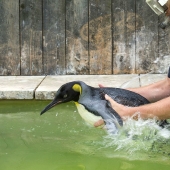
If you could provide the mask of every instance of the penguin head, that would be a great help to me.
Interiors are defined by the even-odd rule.
[[[82,91],[81,86],[79,81],[73,81],[75,82],[70,82],[65,84],[60,87],[56,93],[56,95],[54,99],[51,103],[46,106],[40,114],[41,115],[55,106],[59,104],[68,102],[73,101],[77,102],[79,99],[79,97]]]

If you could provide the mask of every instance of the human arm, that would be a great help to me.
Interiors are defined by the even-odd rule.
[[[143,96],[149,100],[151,102],[156,102],[154,103],[136,107],[129,107],[119,104],[112,99],[106,96],[106,100],[108,100],[111,104],[114,110],[123,118],[125,118],[133,115],[137,112],[139,112],[142,119],[143,118],[144,119],[156,117],[161,120],[168,119],[170,118],[170,71],[169,69],[168,77],[162,80],[152,84],[138,88],[132,88],[127,90],[129,90],[137,93]],[[104,122],[103,120],[102,120],[97,121],[99,122],[94,123],[94,126],[97,127],[105,123]],[[101,88],[104,86],[100,84],[99,83],[99,87]]]
[[[166,5],[168,8],[165,13],[166,13],[167,16],[170,16],[170,0],[168,0],[168,3],[167,1]]]
[[[119,104],[112,99],[112,98],[107,95],[105,95],[106,100],[108,100],[111,104],[112,108],[124,119],[125,119],[130,116],[132,116],[136,113],[139,113],[141,118],[144,119],[152,118],[156,118],[160,120],[170,119],[170,97],[168,97],[154,103],[144,105],[136,107],[130,107]]]
[[[136,88],[130,88],[126,89],[137,93],[141,95],[151,102],[151,103],[154,102],[158,101],[169,96],[170,96],[170,78],[168,77],[162,80],[145,86]],[[101,84],[99,84],[99,86],[100,88],[105,87]],[[169,73],[170,75],[170,70]]]
[[[169,79],[168,77],[164,79],[155,83],[145,86],[138,88],[129,88],[128,90],[135,92],[141,95],[146,98],[151,102],[155,102],[167,97],[170,96],[170,77]]]
[[[121,118],[125,120],[127,118],[132,116],[136,113],[140,113],[139,114],[142,119],[155,118],[159,120],[161,120],[170,119],[170,97],[165,98],[159,101],[153,103],[140,106],[136,107],[131,107],[125,106],[114,101],[110,96],[106,95],[105,94],[105,99],[109,101],[110,102],[112,107],[121,117]],[[104,121],[102,119],[97,122],[94,123],[94,126],[97,127],[102,125],[103,123],[104,125]]]

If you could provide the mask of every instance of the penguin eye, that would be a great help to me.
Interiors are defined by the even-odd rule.
[[[67,94],[64,94],[63,98],[67,98]]]

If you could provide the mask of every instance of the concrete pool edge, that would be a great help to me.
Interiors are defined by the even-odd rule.
[[[138,87],[156,82],[166,77],[166,74],[140,74],[142,75],[134,74],[121,74],[119,75],[67,75],[45,76],[0,76],[0,99],[27,99],[46,100],[50,100],[54,98],[55,93],[59,87],[63,84],[67,83],[66,82],[79,80],[83,81],[87,84],[94,87],[97,87],[99,83],[104,85],[105,86],[126,88],[127,87]]]

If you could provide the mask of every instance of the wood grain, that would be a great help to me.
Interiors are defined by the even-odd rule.
[[[170,66],[170,24],[164,29],[163,29],[159,27],[158,31],[159,31],[158,37],[159,39],[158,44],[159,42],[158,46],[159,48],[158,57],[154,62],[156,69],[155,68],[154,72],[159,73],[167,73],[168,69]],[[166,16],[162,15],[159,18],[159,24],[164,21],[165,17]]]
[[[66,68],[67,74],[89,74],[89,65],[88,46],[88,0],[82,0],[84,1],[77,0],[74,0],[70,1],[66,1],[66,43]],[[87,38],[83,38],[86,36],[87,34]]]
[[[112,74],[112,40],[111,21],[111,0],[104,1],[102,0],[89,0],[89,47],[90,67],[90,74]]]
[[[113,27],[113,72],[114,74],[135,73],[135,51],[136,47],[135,40],[135,34],[136,28],[135,23],[137,22],[138,23],[138,27],[137,28],[141,26],[141,20],[139,16],[136,16],[135,11],[135,0],[123,1],[125,0],[120,0],[118,1],[113,1],[112,7],[113,9],[112,17]]]
[[[136,73],[140,74],[149,72],[156,73],[167,73],[170,61],[170,24],[166,29],[162,30],[159,26],[159,22],[163,21],[164,15],[158,17],[147,4],[145,0],[104,0],[35,0],[1,0],[0,3],[0,57],[0,75],[55,75],[78,74],[82,75],[97,74],[127,74]]]
[[[17,1],[5,0],[1,0],[0,3],[0,49],[0,75],[20,75],[20,55],[19,36],[19,2]]]
[[[20,20],[21,48],[21,75],[41,75],[43,74],[42,59],[42,1],[40,0],[35,1],[33,0],[20,0]]]
[[[158,56],[158,17],[150,8],[146,3],[144,0],[140,0],[142,1],[136,1],[136,14],[140,16],[142,19],[142,27],[141,25],[140,29],[136,30],[136,73],[141,73],[156,72],[156,71],[158,67],[159,66],[155,65],[155,61],[157,60]]]
[[[66,70],[65,65],[66,65],[65,60],[65,34],[66,30],[65,25],[65,18],[66,14],[65,7],[65,0],[44,0],[43,3],[43,47],[44,53],[43,57],[44,65],[44,70],[45,74],[51,75],[60,74],[58,75],[66,74]]]

